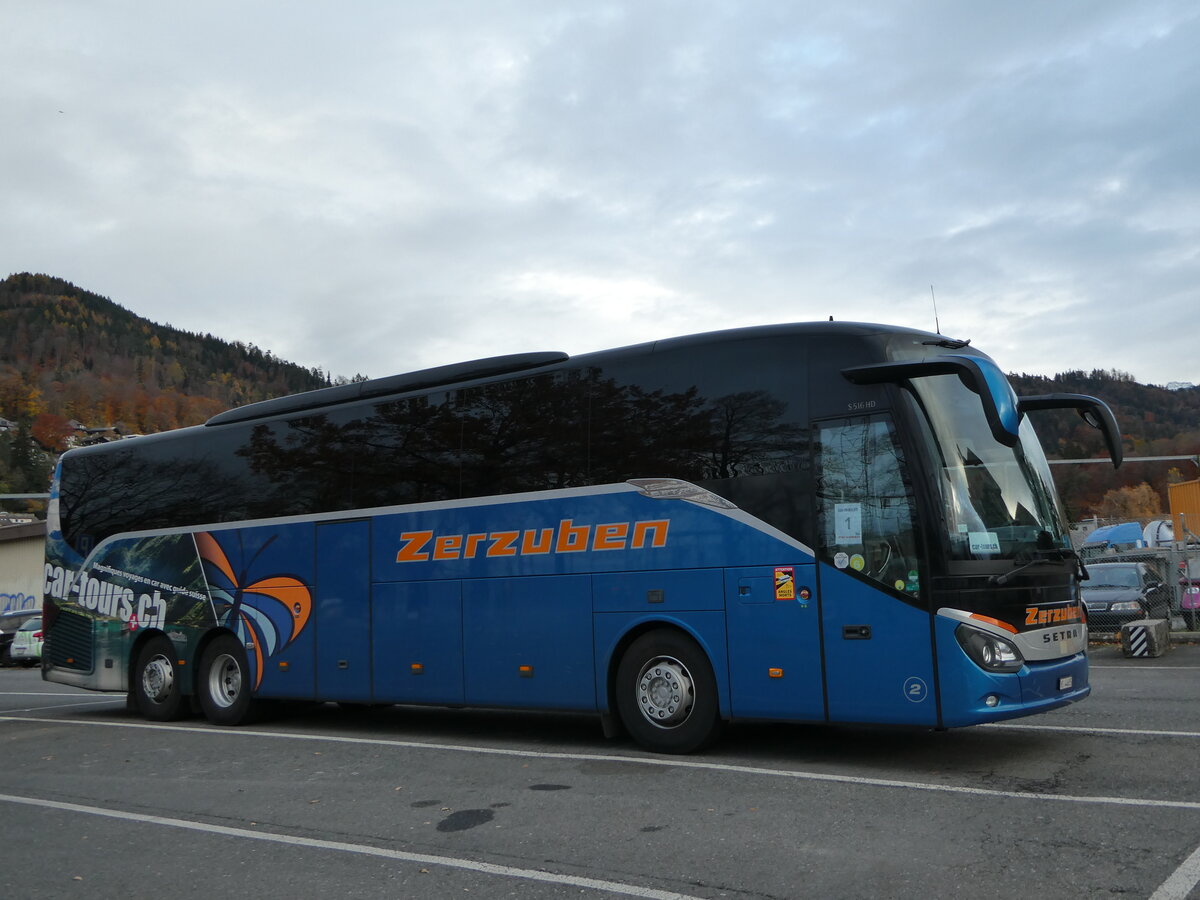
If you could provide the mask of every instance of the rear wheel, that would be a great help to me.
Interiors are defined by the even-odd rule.
[[[199,680],[199,701],[205,716],[211,723],[221,725],[240,725],[254,720],[259,706],[252,696],[251,675],[243,645],[233,635],[224,634],[213,640],[202,653]]]
[[[658,630],[643,635],[633,642],[621,659],[616,677],[616,704],[624,726],[639,744],[653,752],[688,753],[702,748],[717,738],[720,728],[716,683],[711,666],[703,650],[690,638],[676,631]]]
[[[162,635],[151,639],[144,645],[139,653],[135,667],[133,681],[133,691],[136,708],[146,718],[153,721],[171,721],[179,718],[186,712],[173,644]]]

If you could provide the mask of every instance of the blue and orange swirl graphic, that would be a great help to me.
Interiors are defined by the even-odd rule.
[[[269,539],[237,570],[230,560],[230,556],[211,532],[195,533],[196,544],[217,612],[218,623],[233,630],[244,645],[253,650],[249,661],[254,670],[253,682],[256,690],[262,681],[265,661],[291,644],[300,634],[308,622],[312,609],[311,591],[299,578],[284,574],[265,574],[260,577],[255,572],[255,562],[274,539]]]

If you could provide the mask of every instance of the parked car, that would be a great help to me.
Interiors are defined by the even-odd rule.
[[[1189,628],[1195,630],[1200,622],[1200,580],[1183,578],[1180,580],[1181,602],[1181,611]]]
[[[13,661],[29,667],[41,661],[43,642],[42,617],[38,616],[30,619],[20,626],[15,635],[10,648]]]
[[[41,612],[37,609],[29,609],[20,611],[0,613],[0,665],[8,666],[13,664],[10,654],[10,648],[17,630],[30,619],[41,616]]]
[[[1090,629],[1098,632],[1118,630],[1127,622],[1145,618],[1168,618],[1171,613],[1171,592],[1153,567],[1143,562],[1091,563],[1086,567],[1090,578],[1081,585],[1083,599],[1087,609]]]

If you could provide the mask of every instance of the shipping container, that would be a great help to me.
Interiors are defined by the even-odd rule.
[[[1177,540],[1196,542],[1200,540],[1200,479],[1168,485],[1169,501],[1174,532]]]

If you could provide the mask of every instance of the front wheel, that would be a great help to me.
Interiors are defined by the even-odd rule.
[[[251,675],[243,645],[232,635],[224,634],[214,639],[202,653],[198,687],[200,705],[209,723],[220,725],[241,725],[254,720],[258,705],[252,696]]]
[[[718,736],[720,725],[716,681],[705,652],[690,638],[676,631],[659,630],[644,634],[632,643],[621,659],[616,677],[616,705],[625,727],[638,744],[651,751],[669,753],[689,753],[707,746]]]
[[[186,712],[174,647],[166,637],[158,636],[149,640],[142,648],[138,655],[133,677],[133,695],[135,708],[146,718],[153,721],[171,721],[179,718]]]

